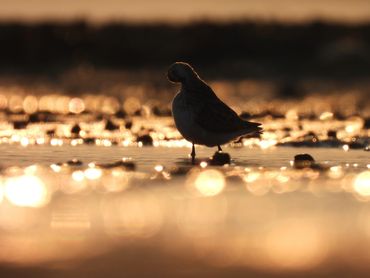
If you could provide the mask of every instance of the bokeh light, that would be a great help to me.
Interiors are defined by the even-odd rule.
[[[7,199],[13,204],[17,206],[26,207],[41,207],[47,204],[49,200],[49,194],[48,190],[46,186],[41,179],[35,176],[31,175],[23,175],[25,176],[14,177],[8,178],[5,182],[5,188],[4,192]]]
[[[214,196],[219,194],[224,190],[225,184],[225,178],[223,174],[219,171],[214,169],[208,169],[210,170],[205,170],[199,173],[195,179],[194,182],[194,186],[195,188],[201,195],[206,196]]]

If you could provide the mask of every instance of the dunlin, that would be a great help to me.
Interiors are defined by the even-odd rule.
[[[219,99],[207,83],[201,79],[195,71],[189,64],[182,62],[177,62],[172,64],[168,71],[168,79],[172,82],[177,83],[181,83],[181,90],[175,97],[172,104],[172,111],[175,122],[177,128],[184,138],[192,143],[192,150],[191,155],[193,164],[195,164],[195,144],[204,145],[211,147],[217,146],[219,151],[223,151],[220,146],[243,135],[261,133],[262,129],[259,123],[249,122],[242,119],[232,109]]]

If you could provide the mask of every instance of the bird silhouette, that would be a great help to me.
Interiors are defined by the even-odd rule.
[[[184,138],[192,143],[192,150],[191,155],[193,164],[195,164],[195,144],[204,145],[210,147],[218,146],[218,151],[222,151],[221,146],[222,145],[241,136],[249,134],[258,134],[262,132],[261,124],[243,120],[232,109],[219,99],[211,88],[206,82],[202,80],[192,67],[188,64],[183,62],[176,62],[169,67],[167,75],[170,81],[176,83],[181,83],[181,90],[176,95],[172,103],[172,112],[176,127]]]

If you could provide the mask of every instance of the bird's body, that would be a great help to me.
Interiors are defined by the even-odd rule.
[[[184,93],[180,91],[175,97],[172,104],[172,109],[176,127],[184,138],[189,141],[195,144],[204,145],[212,147],[225,144],[234,139],[247,133],[248,133],[248,128],[244,129],[240,129],[233,131],[217,132],[210,130],[202,126],[197,122],[195,114],[189,106],[186,101],[186,97]]]
[[[243,135],[249,134],[260,133],[262,129],[259,123],[254,123],[243,120],[230,108],[218,98],[211,88],[202,80],[198,76],[191,66],[185,63],[178,62],[172,65],[168,72],[168,77],[171,82],[180,82],[182,86],[180,91],[175,97],[172,104],[172,111],[176,126],[179,131],[186,140],[192,142],[193,146],[192,157],[194,163],[195,153],[194,144],[205,145],[209,147],[217,146],[221,149],[220,145],[224,144]]]

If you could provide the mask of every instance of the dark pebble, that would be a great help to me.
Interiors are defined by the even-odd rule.
[[[142,109],[141,111],[140,109],[136,111],[132,114],[135,116],[143,116],[142,113]]]
[[[124,119],[127,115],[125,111],[121,109],[122,110],[120,110],[115,113],[115,117],[117,118]]]
[[[352,142],[348,144],[349,148],[352,149],[364,149],[362,148],[367,147],[363,144],[358,142]]]
[[[337,139],[337,132],[334,130],[328,130],[327,135],[330,139]]]
[[[152,113],[157,116],[171,116],[172,114],[171,110],[166,107],[164,107],[154,106],[152,109]]]
[[[138,136],[137,138],[137,142],[142,142],[143,146],[152,146],[153,144],[153,139],[149,134],[145,134],[145,135]]]
[[[28,123],[28,121],[14,121],[13,124],[14,129],[25,129],[27,127]]]
[[[75,158],[74,159],[67,161],[67,165],[72,166],[79,166],[83,165],[83,162]]]
[[[111,120],[107,120],[106,122],[105,129],[111,131],[117,130],[119,129],[119,125],[114,124]]]
[[[370,129],[370,117],[369,117],[365,119],[364,120],[364,129]]]
[[[75,135],[79,135],[80,130],[81,132],[81,127],[77,124],[75,124],[71,129],[71,133]]]
[[[88,138],[84,138],[83,140],[85,144],[92,145],[90,144],[95,144],[95,138],[89,137]]]
[[[133,124],[132,121],[127,121],[125,124],[125,128],[127,129],[131,129]]]
[[[56,115],[51,113],[52,112],[45,111],[41,111],[29,115],[29,122],[33,123],[46,122],[55,122],[56,120]]]
[[[181,166],[176,166],[174,167],[170,170],[170,174],[173,176],[183,176],[187,174],[190,170],[191,169],[192,169],[191,167]]]
[[[338,120],[342,121],[347,119],[348,118],[341,113],[339,112],[334,112],[334,118]]]
[[[310,141],[311,141],[315,143],[319,141],[318,137],[317,136],[314,132],[311,131],[309,132],[303,137],[305,139],[303,140]]]
[[[227,153],[217,151],[211,158],[210,161],[210,165],[221,166],[226,164],[230,164],[231,158],[229,154]]]
[[[295,155],[294,160],[294,167],[297,169],[311,168],[316,164],[314,159],[311,155],[307,154],[297,154],[299,155]]]
[[[121,167],[119,168],[123,168],[128,171],[135,171],[136,167],[136,165],[134,162],[130,161],[127,161],[121,160],[112,163],[100,164],[98,165],[99,167],[107,169]]]
[[[100,114],[96,115],[95,119],[98,121],[100,121],[104,120],[104,115],[103,114]]]
[[[50,129],[52,130],[47,130],[46,133],[47,135],[53,137],[51,136],[55,136],[56,130],[54,129]]]

